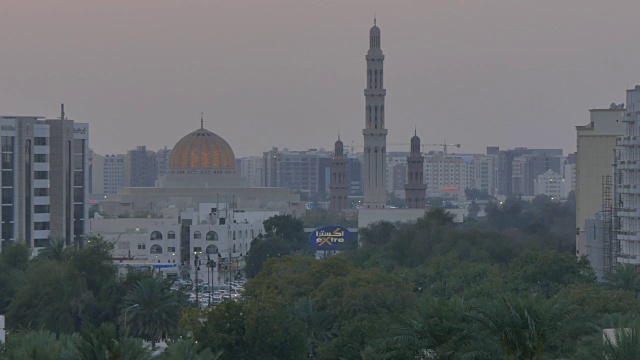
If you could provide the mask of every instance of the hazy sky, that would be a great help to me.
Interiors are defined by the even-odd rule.
[[[90,123],[90,144],[99,153],[122,153],[140,144],[155,149],[173,145],[184,135],[199,127],[201,111],[205,113],[205,127],[228,140],[237,157],[260,154],[274,146],[300,150],[323,147],[331,149],[339,132],[346,145],[361,145],[364,122],[365,53],[368,47],[368,32],[375,12],[382,32],[382,48],[385,54],[386,120],[389,144],[407,143],[416,126],[423,143],[461,142],[460,152],[483,152],[486,145],[564,148],[575,152],[575,126],[588,124],[588,108],[607,108],[611,102],[624,102],[625,90],[640,82],[640,47],[636,36],[640,1],[562,0],[287,0],[56,0],[0,0],[0,115],[59,116],[59,103],[64,102],[69,119]],[[389,146],[389,151],[406,151],[408,146]]]

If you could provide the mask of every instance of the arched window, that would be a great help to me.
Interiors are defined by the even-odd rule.
[[[233,240],[236,240],[236,232],[234,229],[233,234]]]
[[[253,240],[254,236],[254,231],[252,228],[251,233],[251,237]]]
[[[233,253],[237,252],[236,251],[236,244],[234,244],[233,247]]]
[[[167,238],[170,239],[175,239],[175,232],[171,231],[170,230],[167,234]]]
[[[245,229],[245,234],[244,238],[247,238],[248,236],[248,230]]]
[[[150,235],[150,240],[161,240],[163,239],[162,234],[158,231],[153,231]]]
[[[162,254],[163,252],[162,247],[159,245],[155,244],[151,246],[150,251],[151,254]]]
[[[195,231],[193,237],[195,239],[201,239],[201,232],[199,231]]]
[[[218,234],[214,231],[208,231],[206,235],[206,240],[209,241],[217,241],[218,239]]]
[[[218,254],[218,249],[216,245],[209,245],[206,249],[206,254]]]

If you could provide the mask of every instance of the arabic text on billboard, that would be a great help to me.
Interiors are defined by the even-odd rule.
[[[317,229],[310,234],[309,246],[313,249],[318,250],[345,250],[350,248],[352,244],[351,235],[347,229],[340,226],[326,226]]]

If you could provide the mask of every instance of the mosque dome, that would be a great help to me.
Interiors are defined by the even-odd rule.
[[[232,149],[228,143],[221,137],[205,128],[201,128],[181,138],[172,149],[169,161],[169,168],[173,170],[186,169],[236,169],[235,157]]]

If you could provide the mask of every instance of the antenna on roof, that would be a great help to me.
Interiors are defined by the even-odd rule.
[[[61,114],[60,119],[62,120],[66,119],[65,118],[64,103],[61,103]]]

